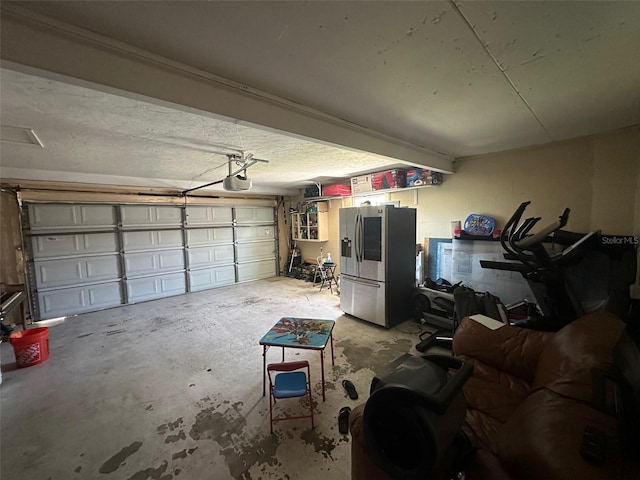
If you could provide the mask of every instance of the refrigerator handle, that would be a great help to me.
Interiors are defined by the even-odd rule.
[[[355,245],[355,252],[356,262],[361,262],[361,237],[362,223],[360,213],[356,213],[355,232],[355,237],[354,241]]]
[[[360,215],[360,232],[359,247],[360,263],[362,263],[364,259],[364,222],[363,215]]]
[[[357,212],[354,221],[354,226],[353,245],[353,249],[355,260],[357,263],[358,253],[357,243],[358,235],[358,217]]]

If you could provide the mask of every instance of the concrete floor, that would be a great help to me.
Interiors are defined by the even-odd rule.
[[[0,477],[9,480],[127,479],[131,480],[208,479],[350,479],[350,437],[338,433],[337,414],[342,406],[354,407],[368,397],[369,384],[375,372],[403,353],[414,352],[420,327],[409,320],[390,331],[344,315],[339,307],[339,297],[299,280],[280,277],[72,317],[50,328],[50,358],[46,363],[16,370],[12,346],[4,342],[0,347],[2,359]],[[335,366],[331,366],[329,347],[325,355],[327,398],[322,403],[319,353],[301,350],[287,350],[287,360],[307,358],[311,361],[316,428],[312,430],[308,419],[276,423],[273,436],[269,432],[269,399],[262,396],[262,350],[257,341],[282,315],[335,319]],[[355,384],[361,399],[350,401],[341,384],[342,379],[349,379]],[[292,399],[278,404],[291,412],[303,410],[304,400]],[[269,351],[267,361],[280,361],[280,349]]]

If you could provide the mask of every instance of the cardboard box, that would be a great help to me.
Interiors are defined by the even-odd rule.
[[[356,177],[351,177],[351,187],[352,193],[362,193],[371,192],[373,189],[371,180],[373,175],[367,174],[369,175],[364,175]]]
[[[351,195],[351,184],[335,184],[333,185],[327,185],[322,188],[322,196],[347,196]]]
[[[372,186],[373,190],[380,190],[398,188],[404,188],[406,183],[406,170],[399,169],[385,171],[372,174]]]
[[[414,169],[407,170],[406,175],[406,187],[418,186],[433,185],[438,185],[442,183],[442,173],[433,171],[426,169],[416,168]]]

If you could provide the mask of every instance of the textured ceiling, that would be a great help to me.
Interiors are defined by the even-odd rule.
[[[248,170],[249,178],[260,178],[255,191],[262,193],[280,193],[291,189],[292,184],[312,180],[324,183],[350,176],[353,172],[379,169],[398,164],[391,159],[308,141],[269,131],[240,125],[201,114],[191,113],[8,70],[1,70],[2,123],[33,128],[46,148],[2,142],[2,177],[7,178],[24,178],[57,181],[112,183],[116,185],[164,187],[187,189],[223,178],[229,172],[226,155],[245,150],[270,163],[257,163]]]
[[[323,2],[319,1],[293,2],[54,2],[2,2],[8,8],[16,5],[176,62],[235,81],[391,137],[455,157],[512,149],[597,133],[640,123],[640,61],[640,2],[437,2]],[[276,191],[331,177],[344,177],[393,165],[394,159],[317,143],[311,139],[226,121],[212,115],[177,110],[6,71],[2,72],[2,123],[19,122],[25,126],[41,126],[45,149],[2,145],[2,177],[46,171],[51,179],[61,176],[79,181],[185,186],[214,180],[225,172],[224,157],[210,153],[219,145],[238,146],[272,162],[250,167],[256,190]]]

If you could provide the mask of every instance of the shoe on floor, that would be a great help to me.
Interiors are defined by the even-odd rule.
[[[354,385],[351,381],[347,380],[342,380],[342,384],[346,391],[350,399],[354,400],[358,399],[358,394]]]
[[[339,428],[339,432],[344,435],[348,434],[348,427],[349,417],[351,412],[351,408],[347,406],[348,407],[342,407],[339,412],[338,419]]]

